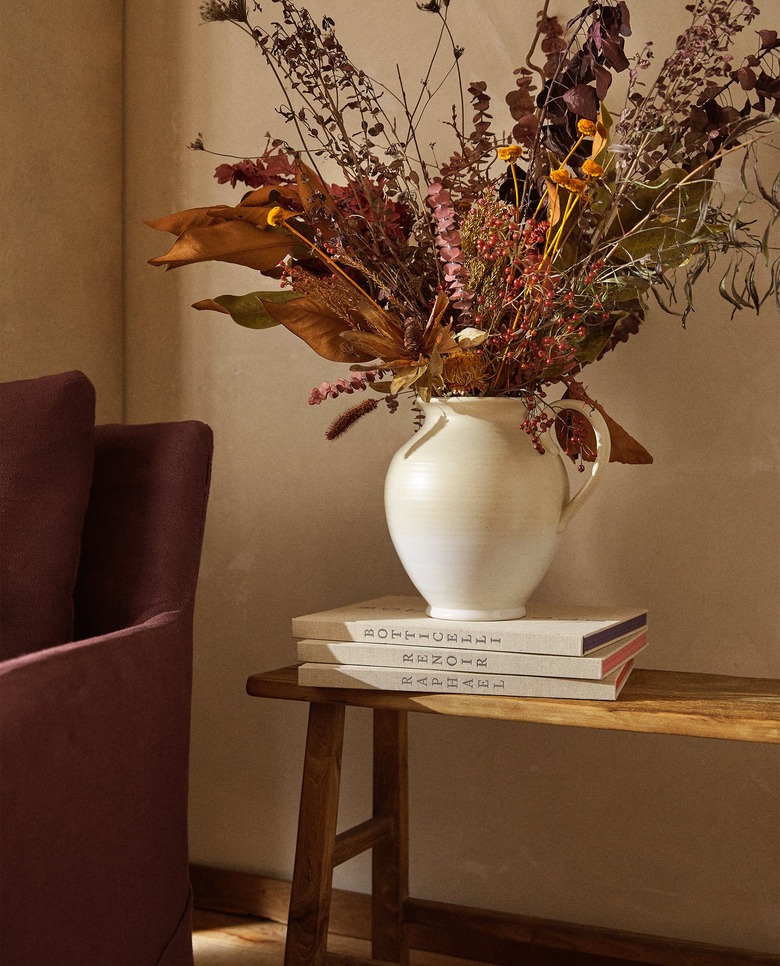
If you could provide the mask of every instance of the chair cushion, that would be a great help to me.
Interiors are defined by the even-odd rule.
[[[82,372],[67,373],[0,384],[0,622],[0,661],[70,641],[73,633],[73,594],[80,552],[81,534],[92,482],[95,394],[93,385]]]

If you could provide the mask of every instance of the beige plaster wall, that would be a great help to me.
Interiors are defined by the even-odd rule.
[[[97,5],[75,0],[52,4],[36,0],[23,5],[0,0],[0,209],[3,213],[0,274],[0,379],[26,378],[71,369],[83,369],[97,386],[98,420],[111,421],[122,418],[123,359],[122,354],[122,1],[111,0]]]
[[[386,462],[411,429],[403,413],[369,419],[335,445],[321,437],[339,404],[307,407],[309,387],[341,374],[283,331],[249,332],[218,316],[194,313],[188,306],[198,298],[251,290],[258,280],[247,270],[207,264],[166,274],[144,264],[170,241],[142,226],[142,220],[190,206],[230,201],[231,191],[212,180],[216,158],[186,150],[199,131],[214,150],[244,156],[259,150],[267,129],[279,130],[278,92],[245,37],[229,24],[201,26],[191,0],[149,0],[126,8],[126,221],[128,417],[132,420],[191,417],[209,421],[216,433],[215,471],[198,610],[192,756],[191,837],[194,861],[290,877],[305,727],[305,709],[244,697],[246,674],[293,661],[290,616],[369,596],[412,590],[393,553],[383,522],[381,496]],[[626,929],[778,951],[777,750],[734,743],[423,718],[411,721],[412,887],[414,894]],[[642,333],[589,374],[590,391],[655,454],[651,467],[616,467],[569,531],[538,596],[618,605],[644,602],[652,612],[652,647],[640,661],[644,666],[764,676],[778,674],[778,537],[777,318],[730,317],[712,278],[701,280],[699,309],[684,332],[676,320],[652,310]],[[406,0],[367,4],[364,0],[310,0],[314,13],[332,13],[345,43],[375,75],[392,79],[397,59],[413,85],[434,36],[435,21]],[[492,0],[460,0],[452,5],[452,24],[467,49],[464,74],[489,80],[498,107],[526,43],[535,7]],[[349,718],[342,823],[366,818],[369,806],[369,717],[356,712]],[[683,25],[682,3],[634,4],[635,33],[662,43]],[[337,871],[338,886],[368,890],[368,864],[361,858]]]

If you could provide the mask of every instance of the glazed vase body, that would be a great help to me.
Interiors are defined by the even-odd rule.
[[[595,428],[599,452],[590,476],[572,500],[562,452],[549,436],[544,437],[545,454],[538,453],[520,425],[527,415],[524,405],[517,398],[439,398],[422,405],[425,418],[422,427],[392,458],[385,482],[385,506],[389,532],[399,557],[411,581],[426,600],[430,616],[456,620],[499,620],[523,617],[527,600],[552,563],[561,531],[592,490],[609,458],[609,433],[600,414],[581,403],[566,400],[553,406],[581,411]]]

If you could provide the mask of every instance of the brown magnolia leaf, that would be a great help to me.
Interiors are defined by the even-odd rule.
[[[403,334],[398,324],[390,314],[363,298],[358,306],[358,312],[361,318],[367,323],[369,327],[394,345],[393,352],[397,352],[403,347]]]
[[[370,332],[352,331],[342,332],[342,338],[357,349],[363,352],[369,353],[368,358],[373,359],[378,358],[385,359],[397,355],[401,349],[397,343],[378,334]]]
[[[262,206],[240,206],[223,208],[219,212],[219,219],[223,221],[243,221],[257,228],[264,228],[268,227],[267,217],[269,213],[276,206],[272,205],[266,205]]]
[[[200,262],[214,260],[243,265],[255,269],[262,270],[274,267],[295,248],[295,238],[283,229],[269,229],[261,230],[243,221],[224,221],[217,223],[185,230],[166,254],[149,260],[149,264],[170,269]]]
[[[212,224],[219,213],[229,206],[211,206],[184,210],[158,219],[143,222],[150,227],[160,231],[166,231],[179,235],[189,228],[199,227]]]
[[[434,348],[431,353],[428,364],[427,371],[432,380],[436,379],[441,376],[443,371],[444,361],[438,349]]]
[[[320,196],[327,207],[333,210],[336,206],[327,187],[314,170],[309,167],[299,158],[296,163],[296,181],[299,199],[307,213],[313,205],[314,195]]]
[[[606,413],[601,405],[588,397],[583,388],[577,383],[570,383],[563,398],[577,399],[593,406],[603,417],[609,430],[611,443],[610,462],[619,462],[625,464],[649,464],[653,462],[653,456],[619,424]],[[588,423],[585,430],[582,459],[592,462],[596,451],[595,433]],[[561,446],[565,448],[567,427],[565,419],[556,419],[556,435]],[[572,413],[575,418],[584,418]]]
[[[343,338],[344,320],[335,314],[311,296],[304,296],[283,304],[261,300],[269,315],[301,339],[322,357],[335,362],[361,362],[371,360],[374,356],[360,351]]]

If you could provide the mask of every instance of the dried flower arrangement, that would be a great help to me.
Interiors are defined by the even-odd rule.
[[[394,411],[401,393],[425,400],[434,395],[518,396],[526,400],[529,416],[524,427],[536,440],[551,423],[544,406],[547,386],[561,382],[567,396],[589,400],[578,373],[638,331],[651,296],[684,321],[693,307],[693,284],[718,256],[727,255],[719,291],[732,307],[758,310],[769,297],[779,305],[780,258],[770,259],[770,234],[780,217],[780,175],[767,187],[753,162],[757,143],[771,137],[780,123],[780,41],[774,29],[755,30],[755,49],[739,64],[731,54],[736,38],[760,16],[754,0],[698,0],[686,6],[692,20],[652,82],[642,80],[654,60],[651,41],[631,57],[624,48],[631,31],[627,3],[595,0],[563,26],[544,3],[528,53],[505,100],[513,123],[509,134],[496,135],[486,83],[460,83],[462,48],[455,44],[448,19],[450,0],[429,0],[416,6],[439,20],[438,41],[417,94],[387,87],[353,64],[337,38],[330,17],[320,24],[294,0],[276,0],[281,18],[264,30],[250,21],[262,8],[245,0],[207,0],[200,9],[204,21],[229,21],[249,35],[284,91],[279,113],[294,128],[298,143],[270,137],[259,157],[217,167],[217,181],[250,188],[238,204],[189,209],[147,224],[178,236],[170,252],[150,262],[170,268],[212,259],[247,266],[282,283],[279,289],[198,301],[195,308],[216,310],[253,329],[282,324],[325,359],[350,365],[351,375],[311,390],[310,404],[369,389],[380,392],[342,414],[328,433],[333,438],[383,401]],[[460,99],[445,122],[454,138],[454,150],[443,164],[419,144],[418,123],[439,85],[433,80],[442,48],[449,49],[446,73],[457,77]],[[719,164],[735,152],[740,158],[744,200],[729,211],[718,183]],[[628,462],[649,462],[649,454],[609,418],[615,458]],[[606,105],[615,73],[628,77],[622,106],[611,114]],[[330,183],[322,169],[337,166],[339,183]],[[766,263],[764,291],[759,291],[759,262]],[[471,130],[466,129],[467,96],[471,107]]]

